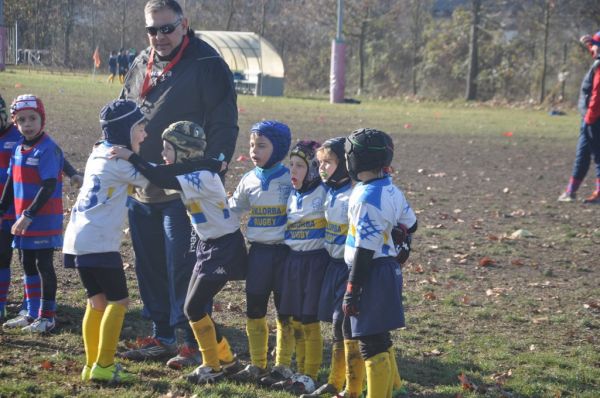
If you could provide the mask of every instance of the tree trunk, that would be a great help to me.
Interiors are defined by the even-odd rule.
[[[268,2],[270,0],[262,0],[261,7],[261,23],[259,32],[260,32],[261,37],[264,37],[265,30],[266,24],[266,14]]]
[[[412,94],[416,95],[418,91],[417,80],[417,68],[421,38],[423,27],[423,17],[422,0],[413,0],[411,3],[411,20],[412,24],[411,28],[412,38],[411,70],[411,78]]]
[[[468,101],[477,99],[477,88],[476,79],[479,71],[478,68],[478,36],[480,17],[481,0],[472,0],[472,20],[469,51],[469,62],[466,86],[466,92],[465,99]]]
[[[65,20],[64,41],[64,58],[63,62],[66,67],[71,67],[70,52],[70,38],[73,30],[74,18],[74,0],[68,0],[66,6]]]
[[[122,4],[121,23],[121,27],[120,48],[125,48],[126,25],[126,16],[127,0],[123,0]]]
[[[542,104],[545,98],[546,84],[547,58],[548,48],[548,42],[550,21],[550,17],[551,1],[547,0],[545,4],[544,21],[544,31],[543,52],[543,56],[542,65],[540,86],[539,103]]]
[[[229,10],[227,22],[225,30],[228,31],[230,31],[233,20],[233,18],[235,14],[235,0],[230,0],[229,5]]]
[[[362,94],[364,88],[365,60],[365,48],[366,38],[368,26],[367,26],[370,13],[368,6],[366,9],[366,13],[365,17],[361,23],[361,26],[359,40],[359,89]]]

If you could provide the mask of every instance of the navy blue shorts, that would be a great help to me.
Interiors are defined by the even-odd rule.
[[[87,267],[83,268],[78,268],[78,272],[83,285],[86,291],[87,297],[89,298],[101,293],[104,293],[108,301],[118,301],[128,297],[128,292],[125,274],[123,268],[104,268]]]
[[[336,259],[330,258],[322,284],[320,295],[318,313],[318,320],[330,323],[335,320],[340,320],[343,318],[342,303],[346,288],[349,274],[348,266],[343,259]]]
[[[316,317],[318,312],[319,298],[323,279],[327,266],[329,256],[325,249],[320,249],[316,250],[302,252],[291,250],[284,264],[282,272],[282,280],[280,314],[291,315],[297,319],[301,319],[305,317]]]
[[[194,272],[198,273],[200,278],[204,278],[207,280],[224,281],[235,280],[242,280],[246,278],[248,263],[247,252],[243,235],[239,229],[234,232],[215,239],[210,239],[205,241],[199,240],[196,251],[197,259]]]
[[[90,267],[99,268],[123,268],[122,258],[119,252],[103,252],[101,253],[94,253],[82,255],[64,254],[63,257],[63,261],[65,268],[86,268]]]
[[[248,272],[246,280],[246,293],[254,295],[268,295],[272,292],[276,293],[280,293],[281,289],[281,272],[286,258],[289,252],[289,246],[282,244],[265,244],[253,242],[250,247],[248,257]]]
[[[359,304],[359,315],[350,317],[353,337],[374,335],[390,331],[405,326],[404,310],[402,302],[402,286],[403,282],[402,271],[398,263],[391,256],[372,260],[368,277],[363,287],[362,293]]]

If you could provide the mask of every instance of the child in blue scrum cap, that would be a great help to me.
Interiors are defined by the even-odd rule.
[[[281,163],[288,153],[291,142],[291,132],[288,126],[275,120],[266,120],[253,125],[250,130],[250,158],[256,167],[243,176],[229,202],[232,211],[239,214],[249,213],[246,237],[250,244],[248,270],[246,281],[247,321],[246,325],[251,363],[232,377],[238,381],[251,381],[255,382],[268,375],[267,357],[268,345],[268,327],[266,317],[269,296],[273,293],[275,307],[279,315],[281,292],[281,269],[289,249],[284,243],[284,235],[287,219],[286,205],[291,190],[290,171]],[[278,315],[277,326],[277,344],[289,336],[283,334],[282,322]]]

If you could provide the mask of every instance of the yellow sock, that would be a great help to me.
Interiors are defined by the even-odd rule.
[[[306,351],[305,336],[303,326],[300,321],[291,320],[295,341],[295,355],[297,371],[298,373],[303,374],[305,373],[305,355]]]
[[[345,390],[349,396],[359,396],[362,392],[365,373],[365,363],[361,355],[358,340],[344,340],[346,369],[346,386]]]
[[[403,384],[400,375],[399,370],[396,359],[394,347],[393,346],[388,349],[390,361],[391,368],[392,386],[392,390],[397,390],[401,388]]]
[[[109,302],[105,310],[100,327],[99,343],[98,348],[98,357],[96,361],[100,366],[105,367],[113,364],[117,346],[121,331],[125,315],[126,309],[124,305],[113,302]]]
[[[387,351],[373,356],[365,360],[365,365],[367,380],[367,398],[376,398],[391,397],[391,390],[388,388],[391,383],[391,371],[389,358],[389,354]]]
[[[321,367],[323,355],[323,338],[321,334],[320,323],[318,322],[311,323],[302,325],[303,327],[305,339],[305,350],[304,373],[305,374],[316,380],[319,369]]]
[[[104,311],[100,311],[92,308],[88,301],[85,314],[82,323],[82,334],[86,356],[86,365],[91,368],[98,357],[98,349],[100,338],[100,327]]]
[[[291,365],[291,359],[295,343],[294,331],[292,327],[291,316],[283,320],[277,319],[276,349],[276,356],[275,365],[290,367]]]
[[[219,342],[217,347],[218,357],[219,360],[227,363],[232,361],[234,360],[234,356],[228,341],[225,336],[222,336],[222,340]]]
[[[345,356],[344,341],[337,341],[332,344],[331,365],[328,379],[328,383],[336,387],[337,391],[341,391],[344,385],[346,368],[345,360]]]
[[[257,319],[247,318],[246,329],[248,340],[251,363],[256,366],[263,369],[267,367],[268,336],[268,325],[265,317]]]
[[[219,371],[221,368],[218,355],[218,346],[216,338],[216,333],[215,326],[211,318],[207,314],[203,318],[195,322],[189,322],[199,346],[202,355],[203,365],[211,367],[214,371]]]

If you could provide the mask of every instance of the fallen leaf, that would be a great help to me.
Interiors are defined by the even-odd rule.
[[[423,297],[428,300],[432,301],[437,299],[436,295],[432,292],[429,292],[425,294],[424,293]]]
[[[523,266],[524,264],[524,262],[520,259],[513,259],[511,262],[512,265],[515,266]]]
[[[227,306],[227,310],[231,311],[242,312],[242,310],[240,306],[229,302]]]
[[[503,136],[507,137],[511,137],[513,136],[513,132],[509,131],[506,132],[505,133],[504,131]]]
[[[536,350],[536,346],[533,344],[531,344],[529,348],[530,351],[532,351]]]
[[[492,375],[491,374],[491,379],[497,383],[498,385],[502,385],[506,382],[508,378],[512,377],[512,369],[507,370],[509,371],[503,372],[499,372]]]
[[[487,238],[488,240],[493,241],[497,241],[499,240],[498,236],[494,235],[488,235]]]
[[[43,360],[40,365],[41,368],[45,370],[49,370],[53,369],[54,365],[51,361],[47,360]]]
[[[532,321],[534,324],[538,324],[550,321],[548,317],[539,317],[537,318],[533,318]]]
[[[434,349],[434,350],[427,352],[423,352],[423,356],[428,357],[437,356],[441,356],[442,354],[442,352],[437,349]]]
[[[404,126],[405,129],[409,129],[413,126],[409,123],[405,123]]]
[[[482,267],[486,267],[490,266],[495,265],[495,261],[489,257],[488,256],[484,256],[486,257],[481,258],[479,262],[479,266]]]
[[[412,268],[412,272],[419,273],[424,273],[424,270],[422,266],[423,265],[417,264]]]
[[[510,236],[511,239],[517,239],[522,238],[533,237],[534,235],[529,231],[524,229],[521,229],[514,231]]]
[[[477,389],[476,385],[470,381],[464,373],[461,373],[458,377],[458,378],[461,383],[463,390],[473,391]]]
[[[245,162],[249,160],[249,157],[248,157],[244,155],[241,155],[236,158],[237,163],[238,162]]]
[[[463,295],[461,298],[461,303],[465,305],[469,305],[470,303],[470,299],[467,295]]]
[[[126,262],[124,263],[123,264],[123,269],[126,270],[130,268],[131,264]]]

